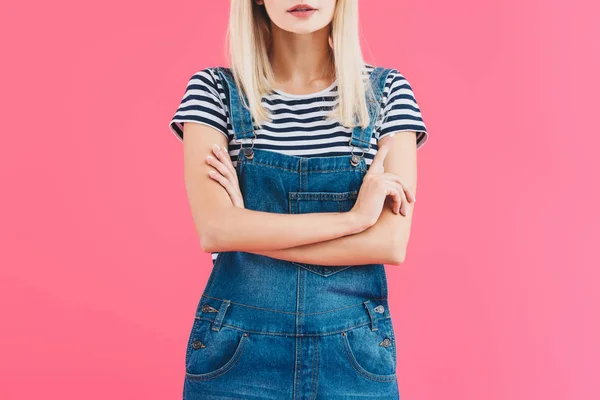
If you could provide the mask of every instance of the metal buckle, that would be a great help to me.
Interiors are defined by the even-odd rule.
[[[253,132],[253,138],[251,138],[251,144],[248,148],[243,146],[243,142],[239,141],[236,137],[234,137],[234,141],[239,144],[240,144],[240,151],[243,151],[246,158],[251,159],[253,158],[254,154],[253,149],[254,145],[254,141],[255,141],[257,137],[256,130],[252,129],[253,130],[243,131],[240,133]]]
[[[354,154],[354,150],[357,146],[352,145],[351,141],[352,137],[349,141],[349,145],[352,147],[351,150],[351,164],[355,167],[359,164],[361,159],[367,151],[371,149],[371,144],[369,141],[369,145],[367,149],[365,149],[361,148],[362,152],[360,155]]]

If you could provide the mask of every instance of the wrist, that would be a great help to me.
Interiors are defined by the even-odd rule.
[[[346,212],[352,232],[352,234],[356,233],[360,233],[368,228],[372,225],[363,215],[359,213],[354,210],[349,210],[351,211]]]

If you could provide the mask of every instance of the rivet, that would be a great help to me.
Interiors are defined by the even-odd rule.
[[[342,336],[346,336],[346,333],[344,332],[341,333]]]
[[[206,304],[202,306],[202,312],[217,312],[219,311],[215,308],[207,304]]]
[[[390,346],[391,342],[389,338],[385,338],[380,344],[380,346],[386,347]]]
[[[246,337],[249,335],[246,333],[244,333],[243,336]]]
[[[374,308],[374,311],[378,313],[383,313],[384,311],[384,307],[382,305],[378,305],[378,306]]]
[[[205,348],[206,346],[199,340],[194,340],[192,343],[192,348],[197,349]]]

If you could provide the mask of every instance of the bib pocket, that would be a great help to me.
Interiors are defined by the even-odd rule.
[[[309,191],[297,192],[293,191],[288,193],[289,209],[289,214],[299,214],[321,212],[347,212],[352,209],[358,196],[358,189],[353,191],[335,192]],[[351,267],[353,265],[328,266],[313,264],[292,262],[316,274],[327,277]]]

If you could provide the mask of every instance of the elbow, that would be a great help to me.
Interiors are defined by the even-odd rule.
[[[396,241],[390,248],[389,265],[398,266],[404,263],[406,256],[406,250],[407,246],[404,241]]]
[[[392,255],[392,256],[389,263],[387,264],[395,266],[399,266],[404,263],[405,259],[405,253],[399,253]]]
[[[210,233],[205,231],[199,234],[201,247],[204,252],[210,253],[218,251],[215,239]]]
[[[224,235],[222,235],[220,230],[215,227],[219,225],[214,223],[210,219],[200,228],[198,233],[200,238],[200,244],[203,251],[209,253],[224,251],[226,251],[224,248],[223,239]]]

